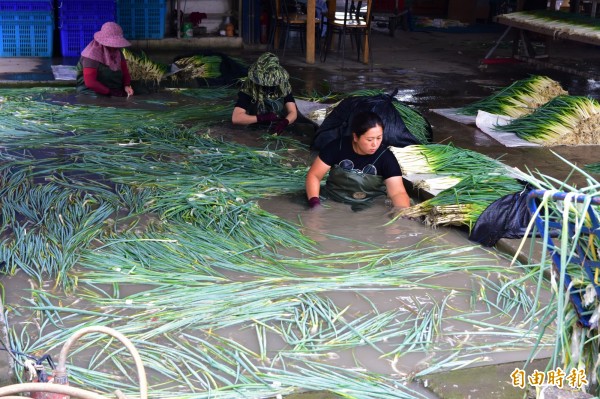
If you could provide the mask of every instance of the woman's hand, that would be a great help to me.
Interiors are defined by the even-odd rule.
[[[410,207],[410,199],[404,186],[402,176],[395,176],[389,178],[385,180],[385,184],[387,189],[388,196],[392,202],[392,206],[398,208],[406,208]]]
[[[289,124],[289,121],[285,118],[277,122],[273,128],[273,132],[278,135],[282,133]]]
[[[127,95],[128,96],[126,97],[133,96],[134,92],[133,88],[129,85],[127,86],[125,86],[124,89]]]
[[[279,116],[272,112],[267,112],[269,113],[265,113],[256,115],[257,123],[267,123],[278,122],[282,119]]]

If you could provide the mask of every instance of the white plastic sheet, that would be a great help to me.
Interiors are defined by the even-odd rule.
[[[479,110],[476,119],[476,125],[480,130],[499,142],[508,147],[539,147],[539,144],[530,142],[520,138],[514,132],[502,131],[496,130],[498,126],[503,126],[509,123],[513,119],[506,116],[493,114],[480,110]]]

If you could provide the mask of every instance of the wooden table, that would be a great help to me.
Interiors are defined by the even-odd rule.
[[[553,40],[562,39],[594,45],[600,45],[600,31],[593,29],[596,25],[596,20],[587,16],[582,16],[577,19],[577,23],[572,22],[568,15],[559,12],[555,14],[554,18],[547,18],[535,15],[529,12],[522,11],[497,16],[497,22],[507,26],[506,30],[481,62],[483,64],[491,64],[499,62],[506,62],[512,59],[523,61],[544,66],[544,67],[558,69],[576,75],[596,79],[598,76],[593,76],[585,71],[560,65],[556,65],[546,61],[540,61],[539,58],[549,58],[548,50]],[[510,59],[503,58],[497,59],[492,58],[493,53],[511,30],[514,31],[512,55]],[[543,35],[546,39],[546,53],[538,55],[527,34],[531,32]],[[520,49],[524,50],[524,55],[518,53]],[[590,25],[582,23],[582,20]]]

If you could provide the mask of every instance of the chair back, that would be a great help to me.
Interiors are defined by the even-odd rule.
[[[373,0],[345,0],[345,2],[343,14],[339,12],[335,12],[334,17],[337,21],[337,23],[341,23],[344,27],[348,26],[349,27],[370,29],[372,5],[373,5]]]
[[[276,0],[280,5],[280,14],[283,19],[286,23],[294,23],[298,21],[298,15],[296,5],[296,1],[292,0]]]

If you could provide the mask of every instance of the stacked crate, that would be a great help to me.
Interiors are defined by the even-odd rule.
[[[92,41],[94,33],[100,30],[102,26],[105,22],[115,22],[116,8],[115,0],[57,0],[62,55],[66,57],[78,57],[83,49]]]
[[[118,0],[117,15],[117,21],[123,29],[124,35],[127,39],[160,39],[164,38],[165,31],[166,9],[166,0]]]
[[[51,0],[32,0],[28,1],[18,0],[10,1],[0,0],[0,57],[51,57],[53,48],[54,12]]]

